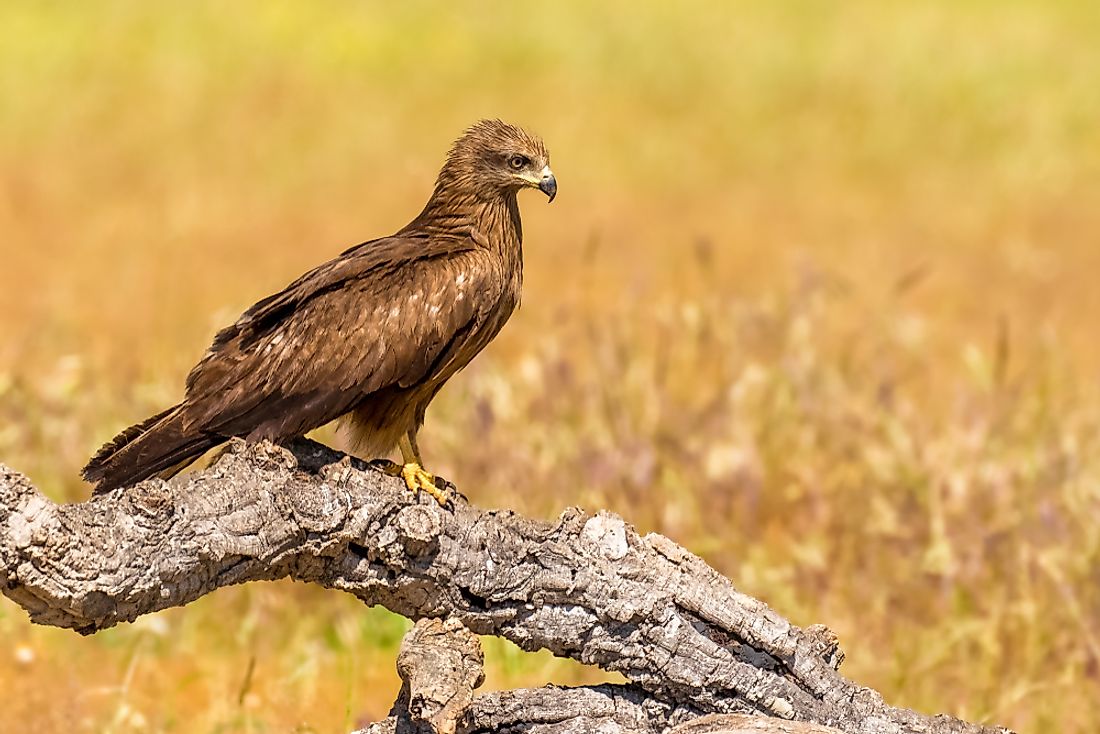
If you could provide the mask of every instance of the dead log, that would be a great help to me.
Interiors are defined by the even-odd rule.
[[[661,535],[641,536],[615,515],[567,509],[555,523],[536,522],[506,510],[482,510],[460,500],[452,512],[407,492],[399,480],[308,440],[299,440],[286,447],[234,441],[211,467],[169,481],[152,480],[75,505],[56,505],[42,496],[25,477],[0,465],[0,590],[27,611],[33,622],[69,628],[86,635],[161,609],[182,605],[225,585],[287,577],[347,592],[412,619],[452,619],[448,633],[436,636],[438,662],[455,654],[457,628],[507,638],[527,650],[541,649],[622,674],[630,684],[577,689],[550,688],[473,697],[468,661],[454,702],[442,704],[406,677],[407,699],[434,713],[406,726],[459,727],[464,731],[568,732],[577,711],[607,725],[584,731],[658,732],[686,724],[727,726],[730,720],[700,719],[706,715],[747,715],[808,723],[852,733],[974,734],[1001,730],[888,706],[876,692],[848,681],[836,672],[843,657],[834,635],[821,625],[800,630],[760,601],[741,593],[700,559]],[[391,721],[401,724],[401,700]],[[703,728],[681,732],[740,731]]]

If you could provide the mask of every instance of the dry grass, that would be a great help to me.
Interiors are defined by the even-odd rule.
[[[1095,319],[1100,310],[1100,135],[1100,5],[1088,2],[797,3],[584,4],[578,1],[471,8],[409,3],[7,3],[0,13],[0,453],[59,500],[86,496],[76,470],[102,439],[178,397],[183,376],[219,325],[302,270],[354,242],[395,229],[419,207],[447,143],[469,121],[489,114],[529,124],[549,141],[562,191],[553,207],[526,197],[527,283],[524,307],[498,341],[434,404],[422,443],[434,466],[480,503],[551,517],[566,504],[614,508],[644,529],[670,534],[799,623],[825,622],[839,632],[849,654],[845,672],[906,706],[1002,723],[1032,733],[1100,730],[1100,400]],[[391,665],[404,620],[307,587],[274,583],[224,591],[190,606],[89,638],[31,626],[12,604],[0,601],[0,731],[339,732],[386,709],[397,686]],[[490,641],[490,686],[599,680],[601,673]]]

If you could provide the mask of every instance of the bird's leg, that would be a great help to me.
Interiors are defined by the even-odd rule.
[[[453,507],[453,501],[449,493],[438,485],[436,477],[422,468],[422,462],[417,444],[414,430],[410,430],[398,441],[404,463],[400,470],[400,474],[409,490],[414,492],[425,491],[435,499],[442,507]],[[449,483],[443,482],[444,488]]]

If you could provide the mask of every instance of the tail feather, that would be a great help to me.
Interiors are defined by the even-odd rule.
[[[178,405],[170,408],[122,431],[110,441],[102,446],[89,461],[82,471],[82,475],[86,480],[95,482],[100,480],[113,455],[148,431],[157,423],[178,409]]]
[[[83,469],[82,474],[86,480],[95,483],[94,493],[99,494],[118,487],[130,485],[166,471],[173,474],[210,449],[226,440],[220,436],[184,428],[182,405],[177,405],[124,430],[100,449]]]

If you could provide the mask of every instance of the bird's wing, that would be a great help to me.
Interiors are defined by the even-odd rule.
[[[188,377],[185,405],[188,424],[196,429],[221,434],[276,438],[304,432],[343,415],[369,393],[389,387],[408,387],[421,381],[440,360],[448,359],[452,346],[479,323],[498,300],[503,286],[499,269],[494,267],[490,255],[467,241],[411,238],[389,238],[366,243],[311,271],[279,293],[257,303],[234,324],[218,333],[209,351]]]

